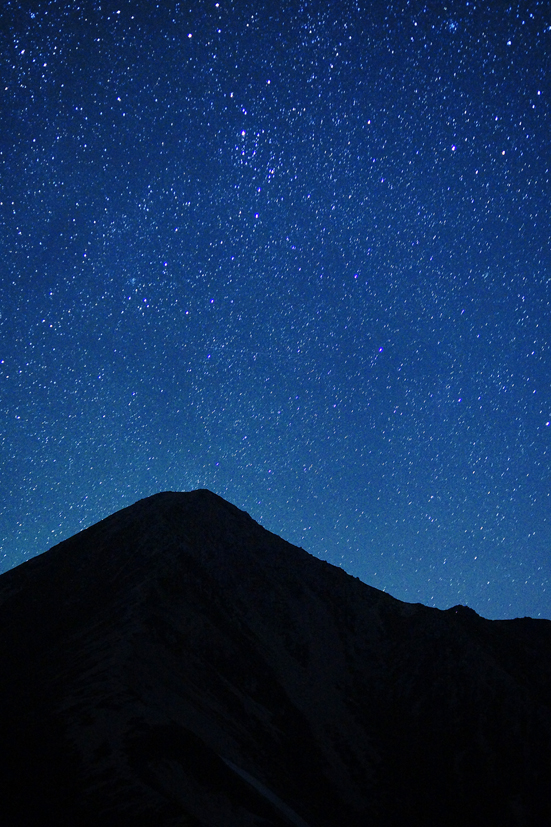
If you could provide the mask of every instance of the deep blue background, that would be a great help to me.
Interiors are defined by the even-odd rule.
[[[462,601],[488,617],[551,616],[550,448],[551,444],[551,329],[549,56],[551,52],[551,16],[548,3],[437,3],[284,3],[274,13],[263,3],[221,3],[4,3],[2,22],[1,186],[2,218],[0,533],[4,570],[129,503],[157,491],[208,487],[235,503],[276,533],[402,599],[445,608]]]

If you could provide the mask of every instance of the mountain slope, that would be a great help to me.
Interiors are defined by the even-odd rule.
[[[551,822],[551,622],[538,620],[488,621],[462,606],[444,612],[395,600],[266,531],[243,512],[207,490],[184,493],[164,492],[136,503],[0,577],[0,793],[7,825],[167,825],[340,827],[344,825],[543,825]]]

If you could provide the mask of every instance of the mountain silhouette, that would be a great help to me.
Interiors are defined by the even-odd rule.
[[[490,827],[542,827],[551,823],[551,621],[529,619],[488,621],[462,605],[445,611],[403,603],[275,536],[237,508],[206,489],[187,493],[161,492],[120,511],[0,577],[0,824],[4,827],[177,827]]]

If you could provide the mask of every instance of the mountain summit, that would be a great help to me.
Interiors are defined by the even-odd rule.
[[[269,533],[243,512],[206,489],[186,493],[164,492],[137,502],[0,577],[0,823],[5,827],[293,827],[498,827],[540,827],[551,822],[551,620],[488,621],[461,605],[446,611],[401,602]]]

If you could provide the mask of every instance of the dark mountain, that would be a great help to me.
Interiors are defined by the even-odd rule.
[[[492,622],[461,606],[445,611],[402,603],[266,531],[243,512],[209,491],[162,493],[136,503],[0,577],[0,822],[1,826],[213,827],[454,827],[540,827],[551,824],[551,621],[526,619]]]

